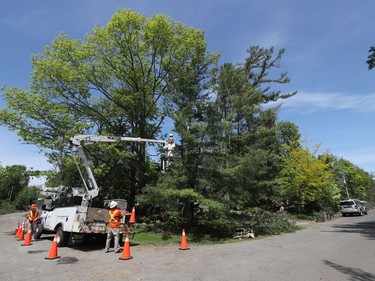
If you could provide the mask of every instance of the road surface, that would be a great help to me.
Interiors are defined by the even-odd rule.
[[[341,281],[345,280],[358,281],[375,281],[375,211],[370,211],[367,216],[340,217],[328,222],[307,224],[304,229],[292,234],[253,239],[231,244],[209,245],[195,245],[189,242],[189,232],[186,233],[190,249],[185,251],[178,250],[180,245],[163,246],[143,245],[134,245],[130,247],[133,260],[119,260],[121,254],[104,253],[103,245],[78,246],[58,248],[60,259],[46,260],[52,245],[52,236],[33,242],[31,246],[20,246],[24,242],[17,241],[11,233],[21,219],[21,213],[0,216],[0,241],[1,245],[0,268],[0,281],[41,281],[48,280],[59,281],[76,280],[89,281],[145,280],[182,281],[186,280],[219,281],[235,280],[248,281],[270,281],[274,280],[303,281]]]

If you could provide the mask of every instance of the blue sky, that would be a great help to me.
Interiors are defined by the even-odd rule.
[[[1,50],[0,55],[0,85],[9,87],[16,86],[27,90],[32,68],[30,56],[41,52],[61,31],[75,39],[82,39],[86,33],[91,33],[94,26],[104,26],[117,9],[129,8],[148,17],[156,13],[162,13],[189,26],[204,30],[208,46],[208,51],[221,51],[221,62],[242,63],[247,54],[246,49],[253,45],[287,49],[281,62],[281,72],[287,71],[292,83],[280,88],[286,92],[297,90],[299,94],[284,102],[278,120],[294,122],[310,145],[321,144],[321,151],[328,151],[351,162],[369,172],[375,172],[375,70],[369,71],[366,63],[369,47],[375,45],[375,0],[318,0],[312,1],[290,0],[145,0],[67,0],[63,1],[43,0],[34,1],[26,0],[1,0],[0,21]],[[20,164],[37,169],[51,169],[42,153],[34,146],[22,144],[17,135],[4,127],[0,127],[0,162],[2,166]],[[0,108],[5,106],[4,101],[0,100]]]

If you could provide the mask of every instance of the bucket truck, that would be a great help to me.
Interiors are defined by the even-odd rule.
[[[105,200],[104,204],[104,208],[99,208],[91,207],[91,203],[92,199],[98,196],[100,190],[95,179],[84,150],[84,145],[88,144],[122,142],[133,142],[154,143],[161,144],[165,146],[166,142],[162,140],[146,139],[135,137],[123,137],[92,135],[78,135],[70,138],[70,145],[71,153],[83,182],[84,188],[64,188],[57,200],[45,200],[41,202],[36,202],[42,213],[34,238],[39,239],[43,233],[58,233],[58,246],[65,246],[73,242],[87,238],[100,238],[104,239],[109,218],[108,207],[110,201],[117,201],[119,209],[127,209],[127,200],[121,199]],[[120,233],[122,234],[131,232],[131,228],[125,222],[125,215],[121,222]],[[77,155],[82,159],[85,169],[85,173],[82,172],[78,164]]]

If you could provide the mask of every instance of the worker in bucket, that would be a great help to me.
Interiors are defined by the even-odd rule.
[[[171,158],[175,157],[175,149],[176,145],[174,141],[173,134],[170,134],[168,140],[168,142],[164,145],[165,155],[166,158]]]
[[[109,222],[107,226],[107,237],[105,249],[105,253],[108,253],[112,237],[114,237],[114,251],[115,253],[119,253],[121,251],[119,242],[119,238],[120,226],[121,220],[125,214],[124,215],[124,210],[119,209],[116,201],[111,201],[109,205],[110,209],[109,212]]]
[[[37,222],[38,224],[38,219],[40,215],[40,211],[37,208],[36,204],[32,203],[34,204],[31,204],[29,212],[27,214],[27,218],[29,225],[29,226],[31,229],[31,233],[32,235],[36,232]]]
[[[163,148],[165,153],[161,160],[161,171],[164,172],[171,164],[172,160],[176,155],[175,156],[176,152],[175,151],[176,145],[174,141],[173,134],[170,134],[168,140],[165,144]]]

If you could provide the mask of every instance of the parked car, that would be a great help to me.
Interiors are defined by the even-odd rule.
[[[364,214],[368,215],[367,214],[367,210],[364,204],[364,202],[357,199],[349,199],[345,200],[341,200],[339,204],[340,210],[343,216],[357,214],[361,216]]]

